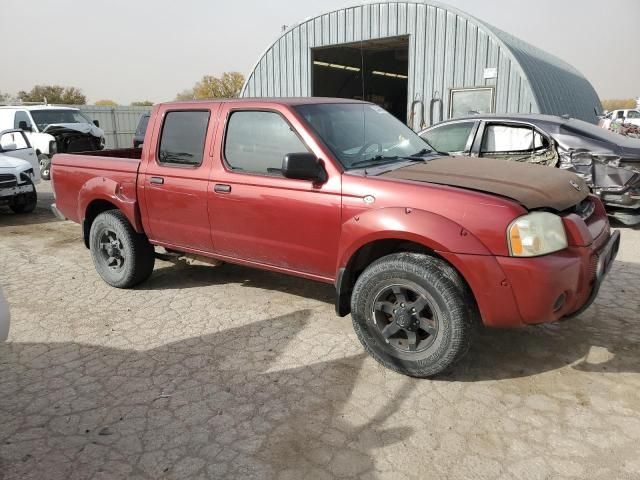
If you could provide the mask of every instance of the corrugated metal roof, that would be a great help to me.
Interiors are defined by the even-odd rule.
[[[507,112],[565,114],[592,122],[596,121],[595,110],[601,111],[601,104],[595,91],[585,77],[567,63],[472,16],[439,2],[428,0],[366,3],[330,12],[313,17],[291,27],[265,51],[248,77],[242,91],[241,96],[308,96],[312,94],[311,48],[397,36],[409,36],[408,108],[414,100],[421,100],[427,109],[432,98],[441,98],[447,118],[450,89],[483,86],[496,87],[495,109],[499,114]],[[485,68],[497,68],[497,78],[484,79]],[[418,129],[425,119],[420,119],[412,125]]]
[[[576,69],[566,62],[498,28],[476,19],[497,37],[513,55],[529,81],[532,92],[537,101],[540,112],[547,114],[562,115],[566,114],[593,123],[597,122],[597,114],[602,113],[602,106],[596,91],[588,80]]]

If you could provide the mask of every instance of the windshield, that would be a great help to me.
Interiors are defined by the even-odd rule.
[[[31,110],[31,114],[35,123],[40,131],[44,130],[49,125],[53,124],[76,123],[93,123],[79,111],[75,110],[63,110],[47,109],[45,110]]]
[[[140,118],[135,134],[135,135],[142,136],[146,133],[147,126],[149,121],[150,115],[146,114]]]
[[[385,110],[375,105],[360,103],[348,104],[316,104],[300,105],[295,108],[315,131],[341,163],[346,170],[393,162],[411,157],[418,157],[433,150],[427,142]]]

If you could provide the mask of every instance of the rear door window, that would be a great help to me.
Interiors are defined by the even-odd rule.
[[[225,160],[230,168],[237,171],[267,175],[280,175],[284,156],[290,153],[308,152],[307,148],[286,120],[279,113],[267,111],[234,111],[229,117],[225,139],[224,152]]]
[[[187,111],[170,111],[166,113],[162,129],[158,154],[159,163],[190,166],[198,166],[202,164],[204,151],[204,147],[210,114],[209,110],[203,111],[191,110]]]
[[[457,122],[436,127],[426,132],[421,135],[433,148],[439,152],[448,153],[468,153],[469,138],[474,128],[475,122]]]
[[[532,127],[523,125],[524,126],[503,125],[489,124],[485,129],[481,147],[481,154],[487,155],[494,154],[526,153],[548,148],[548,140]]]

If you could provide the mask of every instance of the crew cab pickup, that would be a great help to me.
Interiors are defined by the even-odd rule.
[[[425,377],[439,373],[463,357],[478,326],[511,327],[554,321],[577,315],[591,304],[618,251],[619,233],[611,230],[601,201],[588,193],[586,182],[571,172],[486,158],[452,158],[433,152],[428,143],[383,109],[370,103],[339,99],[298,98],[294,99],[243,99],[159,104],[153,108],[142,149],[54,155],[52,171],[56,215],[80,223],[97,272],[110,285],[121,288],[133,287],[152,275],[156,246],[177,254],[263,268],[335,285],[337,314],[351,314],[355,331],[367,351],[383,365],[407,375]]]

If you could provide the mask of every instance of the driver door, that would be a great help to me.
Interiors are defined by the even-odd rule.
[[[286,154],[312,151],[319,158],[323,158],[316,145],[313,150],[304,139],[304,129],[299,128],[299,121],[285,109],[235,108],[233,103],[226,103],[220,116],[224,121],[224,135],[219,135],[214,154],[214,164],[209,182],[208,203],[214,253],[239,260],[245,263],[274,267],[279,270],[300,273],[312,278],[328,280],[335,276],[340,228],[341,190],[341,175],[325,156],[324,161],[329,181],[317,185],[310,181],[284,178],[281,173],[282,161]]]

